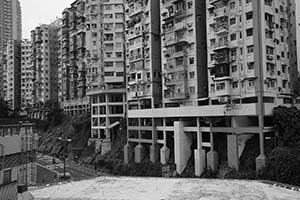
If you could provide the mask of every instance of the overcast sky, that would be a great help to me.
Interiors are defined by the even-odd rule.
[[[57,16],[58,17],[61,18],[61,14],[63,10],[67,7],[69,7],[71,3],[75,1],[76,0],[20,0],[22,12],[22,34],[24,39],[30,39],[30,31],[40,24],[48,24],[55,20]]]

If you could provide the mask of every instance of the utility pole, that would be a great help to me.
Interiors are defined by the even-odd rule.
[[[63,158],[64,165],[63,170],[63,177],[65,180],[66,176],[66,162],[67,146],[68,142],[69,142],[73,141],[70,139],[59,137],[58,140],[62,141],[64,150],[62,151],[64,152],[63,155],[64,153]]]

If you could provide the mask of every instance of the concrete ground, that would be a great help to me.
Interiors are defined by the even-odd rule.
[[[271,200],[300,200],[300,192],[297,191],[255,181],[224,180],[204,179],[150,178],[118,177],[98,177],[92,179],[51,186],[43,188],[31,188],[30,193],[37,199],[57,199],[62,200],[66,199],[71,200],[97,200],[108,199],[119,200],[123,199],[138,200],[180,200],[184,199],[191,200]]]

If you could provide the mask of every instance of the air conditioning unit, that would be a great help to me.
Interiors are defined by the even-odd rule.
[[[192,27],[192,23],[187,23],[188,28],[189,27]]]
[[[231,61],[233,62],[236,61],[236,57],[231,57]]]

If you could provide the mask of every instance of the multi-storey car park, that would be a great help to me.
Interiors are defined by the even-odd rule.
[[[190,158],[194,157],[195,174],[200,176],[206,166],[216,170],[220,162],[227,161],[230,167],[239,168],[239,159],[245,146],[246,141],[253,137],[259,138],[260,153],[257,157],[256,164],[257,170],[265,165],[264,143],[265,137],[275,137],[277,133],[270,121],[274,107],[280,105],[290,106],[293,102],[293,95],[297,93],[296,82],[293,74],[297,74],[295,38],[294,1],[286,0],[209,0],[205,1],[187,0],[164,0],[158,1],[126,1],[126,8],[130,10],[126,15],[128,54],[127,62],[128,132],[128,142],[124,149],[124,161],[129,162],[133,155],[135,162],[140,162],[148,155],[153,163],[159,160],[163,164],[170,162],[176,163],[176,169],[179,174],[183,172]]]

